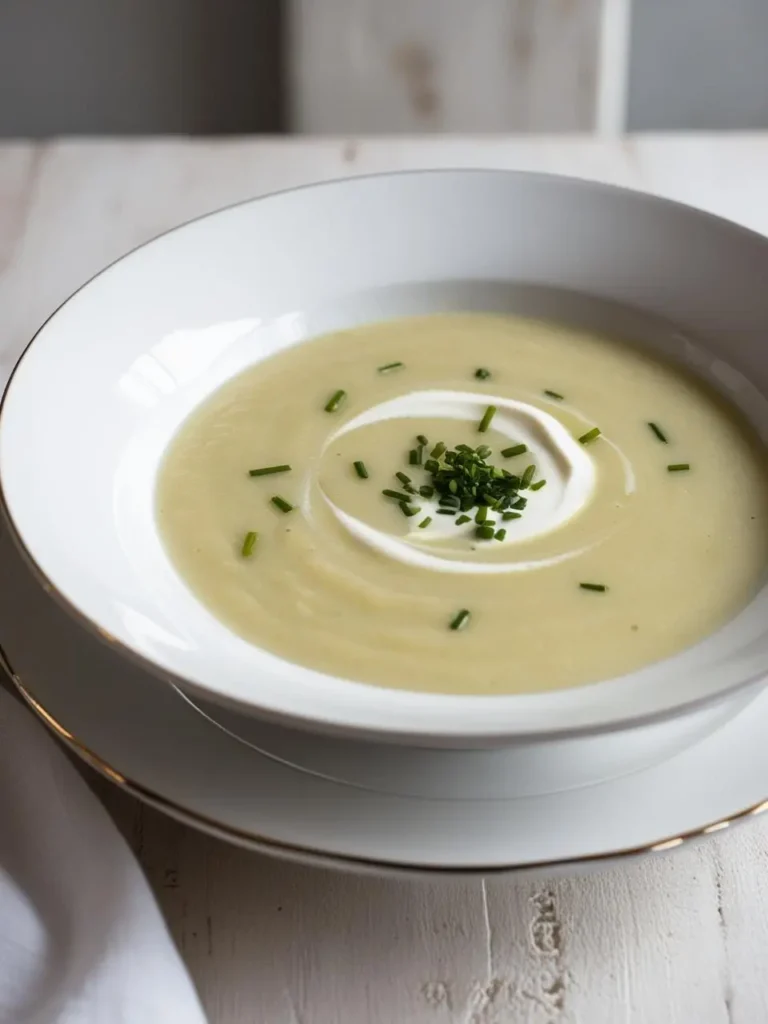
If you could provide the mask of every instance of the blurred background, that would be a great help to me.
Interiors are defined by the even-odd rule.
[[[1,0],[0,5],[0,137],[151,134],[518,132],[600,132],[684,130],[748,130],[768,127],[768,0]]]

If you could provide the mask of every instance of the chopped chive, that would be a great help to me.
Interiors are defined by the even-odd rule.
[[[530,485],[530,491],[537,491],[541,489],[546,485],[546,479],[542,479]]]
[[[665,434],[657,424],[652,422],[648,422],[648,426],[658,439],[661,442],[667,444],[668,440]]]
[[[432,521],[432,516],[426,516],[420,523],[419,521],[418,527],[421,529],[427,528]]]
[[[423,452],[422,446],[420,446],[409,451],[409,464],[419,466],[422,464]]]
[[[367,468],[363,461],[358,460],[353,463],[354,468],[359,478],[364,479],[369,479],[369,474]]]
[[[478,524],[483,524],[487,518],[488,510],[488,506],[483,505],[479,507],[477,512],[475,516],[475,522]]]
[[[347,397],[347,393],[341,389],[334,393],[325,405],[324,410],[329,413],[332,413],[338,410]]]
[[[531,464],[526,467],[526,468],[521,478],[520,485],[520,489],[526,489],[530,486],[536,471],[535,465]]]
[[[442,442],[438,442],[434,447],[430,453],[432,459],[438,459],[446,450],[446,445]]]
[[[418,492],[421,496],[428,499],[434,496],[435,490],[433,486],[429,485],[423,485],[419,487]]]
[[[456,525],[462,525],[471,521],[471,517],[465,514],[461,514],[456,520]]]
[[[428,439],[425,435],[421,434],[416,438],[420,446],[427,446],[429,443]]]
[[[521,513],[513,511],[507,511],[502,514],[502,521],[509,521],[521,518]]]
[[[245,536],[241,550],[242,557],[250,557],[252,553],[257,540],[258,534],[253,531],[249,531]]]
[[[294,509],[294,506],[278,495],[276,495],[271,498],[271,503],[283,513],[288,513]]]
[[[468,625],[471,615],[470,611],[467,609],[461,609],[450,622],[450,629],[454,631],[458,631],[464,628]]]
[[[496,540],[501,541],[505,539],[507,530],[503,528],[498,530],[497,530],[494,536]]]
[[[381,493],[385,496],[392,498],[400,502],[409,502],[409,496],[402,492],[390,489],[384,489]]]
[[[291,470],[291,465],[276,465],[249,470],[249,476],[253,477],[257,477],[287,472]]]
[[[478,426],[478,432],[486,432],[491,422],[497,411],[496,406],[488,406]]]
[[[580,588],[585,590],[597,592],[604,592],[608,589],[606,585],[586,582],[582,582],[578,584]]]
[[[601,430],[597,427],[594,427],[578,438],[578,442],[582,444],[586,444],[598,438],[601,434]]]
[[[490,525],[481,525],[476,527],[475,532],[475,536],[479,539],[489,540],[493,538],[494,534],[494,527]]]
[[[416,515],[422,511],[420,507],[410,505],[407,501],[401,501],[399,506],[403,514],[407,517],[411,517]]]
[[[677,464],[672,464],[667,466],[668,472],[681,472],[690,470],[690,464],[686,463],[681,463]]]
[[[476,369],[474,375],[476,379],[484,380],[488,379],[491,375],[491,371],[486,368],[483,367]]]
[[[544,389],[543,394],[549,397],[560,401],[564,400],[564,396],[561,394],[549,389]]]
[[[500,454],[505,458],[510,458],[524,453],[528,451],[527,445],[521,443],[502,450]]]
[[[451,508],[443,507],[438,509],[437,510],[437,514],[455,516],[459,510],[455,508]]]
[[[395,477],[403,484],[411,484],[412,480],[407,474],[399,471],[395,473]]]
[[[390,363],[377,367],[377,372],[384,374],[403,367],[406,365],[400,361]]]
[[[513,503],[511,507],[516,510],[520,510],[524,509],[527,505],[527,499],[524,497],[518,497]]]

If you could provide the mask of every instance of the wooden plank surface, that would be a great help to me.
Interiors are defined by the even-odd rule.
[[[589,130],[594,124],[602,0],[401,0],[291,0],[288,69],[292,130],[306,132],[546,131]]]
[[[676,854],[621,864],[581,878],[420,882],[361,878],[272,861],[228,846],[150,811],[104,782],[95,784],[143,864],[214,1024],[760,1024],[768,1019],[768,985],[764,980],[768,943],[768,821],[763,819]],[[231,201],[310,180],[368,171],[424,166],[488,165],[558,170],[634,185],[695,202],[768,232],[768,137],[642,139],[610,144],[580,139],[558,139],[200,142],[62,143],[0,147],[0,372],[3,376],[35,327],[73,288],[121,252],[173,224]]]

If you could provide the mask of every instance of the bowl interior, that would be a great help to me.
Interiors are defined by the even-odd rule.
[[[543,315],[620,334],[688,364],[741,406],[768,444],[768,240],[690,208],[613,188],[540,175],[460,171],[377,176],[310,187],[261,199],[203,218],[157,239],[114,264],[72,297],[41,329],[15,371],[0,414],[0,480],[3,504],[14,533],[47,583],[85,623],[168,678],[216,700],[310,726],[434,742],[490,743],[521,735],[604,728],[665,714],[721,695],[768,671],[768,588],[723,630],[680,655],[622,678],[568,691],[509,697],[454,697],[384,690],[312,672],[251,646],[224,627],[190,593],[166,557],[154,523],[154,478],[166,445],[187,414],[226,379],[278,350],[337,327],[420,312],[473,309]]]

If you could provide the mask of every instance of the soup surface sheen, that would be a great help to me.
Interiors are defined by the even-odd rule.
[[[414,690],[483,694],[527,692],[578,685],[621,675],[687,647],[726,622],[747,603],[763,581],[768,557],[768,479],[764,449],[740,416],[692,376],[622,343],[540,321],[479,314],[445,314],[389,321],[335,333],[272,356],[229,381],[185,422],[164,459],[157,482],[157,514],[163,541],[179,573],[210,611],[245,639],[297,663],[356,681]],[[289,465],[284,472],[250,475],[250,470]],[[249,532],[258,533],[250,553],[242,553]],[[479,509],[495,496],[501,507]],[[282,512],[273,496],[294,507]]]

